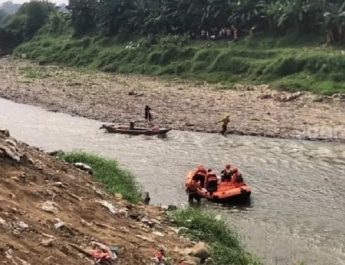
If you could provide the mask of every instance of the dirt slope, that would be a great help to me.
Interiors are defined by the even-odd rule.
[[[169,226],[164,210],[150,206],[138,205],[132,205],[117,197],[106,194],[97,183],[93,182],[91,176],[69,164],[59,161],[39,150],[26,145],[6,136],[6,132],[0,131],[0,249],[1,257],[0,264],[28,265],[49,264],[77,264],[93,264],[81,250],[87,250],[93,241],[119,247],[118,264],[152,264],[151,259],[156,248],[162,246],[167,249],[167,256],[172,258],[172,264],[177,264],[177,260],[181,258],[181,253],[176,247],[182,249],[191,245],[187,239],[179,238],[173,228]],[[107,203],[112,204],[106,207],[102,205]],[[114,211],[113,214],[107,207]]]

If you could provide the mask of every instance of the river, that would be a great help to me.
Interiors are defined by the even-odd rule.
[[[303,261],[307,264],[316,265],[345,265],[345,145],[329,143],[274,139],[242,136],[224,136],[213,134],[172,131],[166,138],[118,135],[107,134],[100,130],[101,122],[59,113],[48,112],[40,108],[15,103],[0,98],[0,129],[10,129],[12,136],[31,145],[40,147],[47,151],[61,149],[65,151],[80,150],[96,153],[109,158],[114,158],[138,177],[138,182],[150,193],[153,204],[185,204],[187,199],[182,185],[187,171],[199,164],[204,164],[216,171],[220,171],[223,165],[229,161],[239,167],[243,173],[245,180],[253,189],[251,204],[245,207],[228,207],[207,203],[201,206],[223,217],[238,233],[249,250],[261,258],[268,265],[288,265]]]

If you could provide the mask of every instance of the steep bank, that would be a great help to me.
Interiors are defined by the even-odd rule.
[[[93,241],[117,247],[119,264],[150,264],[155,249],[162,246],[169,250],[167,254],[174,265],[183,255],[176,250],[176,245],[186,249],[191,246],[190,241],[177,236],[169,223],[163,210],[154,207],[131,204],[115,196],[105,193],[100,185],[94,182],[91,176],[70,164],[59,161],[36,149],[19,142],[9,137],[1,131],[0,139],[0,251],[6,264],[90,264],[90,257],[83,252],[89,250]]]
[[[272,90],[267,86],[242,86],[238,85],[233,89],[225,91],[221,85],[213,85],[197,82],[163,79],[134,75],[128,76],[107,74],[91,71],[73,69],[54,66],[42,66],[26,61],[13,60],[9,58],[1,58],[0,66],[0,96],[21,103],[37,105],[52,111],[59,111],[103,121],[128,124],[129,120],[144,124],[143,109],[146,104],[150,105],[154,111],[154,123],[176,129],[193,131],[214,132],[218,131],[220,125],[215,125],[216,121],[223,117],[224,113],[229,113],[231,117],[229,132],[233,133],[276,137],[306,139],[319,139],[341,141],[345,141],[345,111],[344,98],[340,95],[332,96],[320,96],[308,93],[302,94],[294,94]]]

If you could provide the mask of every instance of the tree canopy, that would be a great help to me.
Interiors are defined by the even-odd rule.
[[[258,30],[281,34],[291,31],[301,33],[312,32],[316,34],[322,34],[326,33],[330,41],[344,42],[345,22],[345,0],[339,0],[71,0],[68,8],[72,15],[72,23],[77,34],[85,34],[96,30],[105,35],[115,35],[123,31],[140,34],[198,34],[202,29],[206,30],[217,29],[234,25],[244,32],[254,28]]]
[[[1,19],[1,12],[0,15],[0,25],[2,28],[0,32],[0,39],[2,40],[0,43],[0,49],[4,50],[8,50],[12,48],[24,40],[27,40],[32,38],[38,30],[46,24],[51,13],[56,12],[55,5],[46,1],[33,1],[21,5],[17,12],[12,15],[7,15],[5,19],[4,15]]]

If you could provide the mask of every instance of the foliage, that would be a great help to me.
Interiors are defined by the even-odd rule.
[[[50,14],[56,11],[54,5],[48,2],[42,1],[32,1],[22,5],[15,14],[7,16],[1,20],[2,28],[0,32],[0,50],[9,51],[17,45],[23,41],[30,39],[37,33],[39,29],[45,25],[48,20]]]
[[[48,2],[35,1],[31,1],[31,2],[23,4],[16,14],[20,16],[24,16],[25,17],[24,24],[24,30],[23,34],[25,39],[29,39],[33,37],[36,32],[45,24],[48,19],[50,13],[54,11],[54,6]]]
[[[76,34],[80,36],[90,32],[95,29],[96,22],[95,19],[97,13],[98,5],[98,1],[96,0],[70,0],[69,3],[68,8],[70,11],[72,15],[72,24],[75,29]]]
[[[140,199],[140,195],[139,190],[133,176],[129,173],[119,168],[117,162],[93,155],[80,152],[72,152],[59,157],[64,161],[72,163],[81,162],[91,166],[94,172],[94,178],[98,181],[103,184],[108,192],[115,193],[119,193],[123,195],[123,198],[133,203],[137,203]]]
[[[224,221],[217,220],[210,214],[197,209],[189,208],[182,210],[178,210],[170,213],[176,226],[181,227],[186,227],[187,229],[182,231],[193,240],[199,240],[204,241],[211,246],[211,256],[216,265],[261,265],[262,263],[248,253],[244,251],[239,242],[238,237],[228,226]]]
[[[7,30],[6,29],[0,28],[0,54],[1,56],[3,52],[5,54],[9,52],[16,46],[21,42],[21,40],[18,36]]]
[[[197,37],[202,29],[217,33],[220,28],[228,28],[232,25],[236,25],[243,33],[251,31],[260,31],[281,34],[293,31],[300,33],[314,32],[316,34],[326,34],[328,43],[335,42],[341,43],[345,42],[344,32],[345,18],[345,0],[339,0],[99,0],[70,0],[69,8],[72,14],[73,25],[77,34],[85,34],[95,29],[107,36],[113,36],[121,32],[127,32],[139,34],[176,34],[180,35],[187,34]]]

